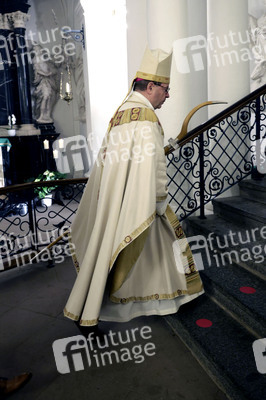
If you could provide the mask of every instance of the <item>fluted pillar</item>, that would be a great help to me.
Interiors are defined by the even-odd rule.
[[[228,104],[209,107],[209,117],[213,116],[235,102],[239,100],[250,92],[249,64],[251,55],[250,42],[248,31],[248,0],[207,0],[208,20],[208,33],[207,37],[208,47],[208,89],[209,99],[226,101]],[[224,166],[231,154],[222,156],[219,148],[215,145],[215,141],[211,141],[209,146],[214,148],[211,153],[214,157],[210,156],[209,160],[212,165],[217,165],[220,173],[222,173],[221,163]],[[231,132],[231,136],[235,147],[241,149],[241,140],[236,136],[234,136],[234,131],[229,127],[227,133]],[[239,190],[237,184],[220,196],[226,197],[239,194]],[[220,144],[226,148],[228,144],[226,137],[223,137],[222,133],[218,133],[216,140],[220,139]],[[234,174],[235,166],[227,166],[227,172]],[[234,156],[234,163],[240,162],[241,158],[237,153]],[[217,164],[215,158],[219,158],[219,163]]]
[[[14,40],[14,33],[12,29],[12,24],[8,17],[8,14],[0,14],[0,52],[1,56],[0,73],[1,90],[0,97],[0,108],[2,112],[0,114],[0,125],[6,125],[8,122],[8,116],[14,114],[16,117],[17,123],[21,123],[17,80],[17,74],[16,61],[14,55],[14,50],[12,43]]]
[[[174,43],[178,38],[187,36],[187,0],[168,0],[164,1],[158,0],[147,0],[147,22],[148,44],[151,49],[160,48],[168,53],[171,50]],[[170,84],[170,97],[161,109],[157,113],[164,128],[165,135],[165,139],[176,136],[182,119],[185,114],[188,107],[188,96],[186,96],[188,83],[188,77],[185,75],[180,76],[177,72],[175,61],[175,54],[173,54],[171,75]]]
[[[200,70],[190,63],[190,48],[189,44],[195,42],[194,35],[204,35],[206,32],[206,0],[199,0],[195,1],[185,0],[147,0],[147,20],[148,42],[150,48],[160,48],[168,52],[173,47],[173,55],[170,86],[170,97],[162,108],[163,109],[157,111],[165,132],[165,143],[171,137],[176,137],[180,130],[185,117],[191,109],[201,102],[206,101],[207,93],[207,70],[206,65]],[[189,67],[182,69],[183,62]]]
[[[209,53],[208,82],[208,90],[210,99],[227,101],[230,104],[238,100],[249,93],[250,89],[249,75],[250,51],[250,39],[248,35],[248,0],[208,0],[207,4],[208,16],[208,49]],[[209,108],[210,116],[217,113],[217,108]],[[219,111],[228,106],[219,106]]]
[[[19,100],[21,116],[21,124],[32,124],[32,109],[31,102],[30,81],[29,72],[28,57],[28,53],[25,38],[25,33],[26,29],[25,25],[29,18],[27,14],[20,11],[17,11],[8,15],[12,21],[14,25],[14,42],[13,42],[16,55],[15,55],[17,67],[17,75],[19,96]]]

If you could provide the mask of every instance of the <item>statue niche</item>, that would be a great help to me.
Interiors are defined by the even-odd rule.
[[[33,82],[34,90],[33,94],[35,101],[35,118],[37,123],[42,124],[50,124],[54,122],[52,116],[52,112],[56,102],[58,94],[59,82],[58,69],[53,61],[49,59],[44,61],[43,56],[42,47],[38,44],[33,46],[32,56],[33,76]]]

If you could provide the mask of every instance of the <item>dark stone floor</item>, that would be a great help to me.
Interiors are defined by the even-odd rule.
[[[59,339],[66,339],[80,334],[78,327],[71,321],[63,317],[62,312],[75,278],[75,272],[70,259],[66,259],[62,264],[56,264],[54,268],[49,268],[44,264],[31,265],[0,273],[0,316],[1,320],[0,353],[1,362],[0,371],[1,376],[11,377],[25,371],[32,371],[33,377],[23,388],[8,397],[13,400],[66,400],[76,398],[80,400],[143,400],[226,400],[226,396],[219,390],[182,342],[172,332],[162,317],[137,318],[128,323],[100,323],[101,341],[95,342],[98,333],[94,333],[94,350],[89,353],[91,362],[86,365],[78,354],[73,355],[73,363],[69,373],[62,374],[57,371],[53,347],[60,353],[60,342],[54,342]],[[127,330],[131,341],[125,344],[117,344],[120,340],[117,332],[121,332],[121,337],[125,339]],[[67,368],[69,358],[63,357],[59,368]],[[109,348],[104,348],[104,335],[107,335]],[[112,351],[110,358],[103,356],[106,351]],[[133,336],[132,329],[135,329],[135,342]],[[113,344],[111,340],[110,331],[113,333]],[[141,355],[137,357],[137,351],[142,351]],[[140,331],[146,333],[141,336]]]

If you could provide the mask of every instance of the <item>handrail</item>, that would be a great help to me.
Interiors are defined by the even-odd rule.
[[[239,110],[249,102],[253,101],[258,97],[266,93],[266,84],[256,90],[252,92],[224,110],[210,119],[205,122],[187,133],[185,137],[179,141],[177,139],[176,143],[179,148],[191,140],[218,123],[224,119],[228,116]],[[164,149],[165,149],[165,154],[167,155],[171,153],[176,150],[171,145],[167,145]]]
[[[32,182],[25,183],[21,184],[11,185],[0,188],[0,195],[13,192],[31,189],[33,189],[37,187],[49,187],[57,185],[62,185],[77,184],[87,183],[88,178],[72,178],[70,179],[62,179],[46,181]]]
[[[262,140],[266,138],[265,134],[266,122],[266,84],[246,96],[191,131],[182,139],[169,140],[169,145],[164,149],[167,157],[169,195],[170,201],[181,221],[200,209],[200,217],[205,218],[205,205],[245,178],[250,175],[255,179],[262,179],[264,175],[259,172],[265,167],[266,159],[263,149],[263,144]],[[204,132],[204,136],[200,134]]]
[[[52,181],[28,182],[23,184],[11,185],[0,188],[0,215],[1,225],[0,234],[1,240],[0,263],[0,271],[23,265],[29,261],[44,246],[50,243],[55,237],[60,235],[66,226],[70,226],[78,207],[79,202],[88,178],[76,178],[72,179],[60,179]],[[56,189],[50,205],[46,203],[35,193],[36,188],[48,186],[52,189]],[[67,250],[67,241],[58,245],[58,253],[45,260],[52,263],[52,259]]]

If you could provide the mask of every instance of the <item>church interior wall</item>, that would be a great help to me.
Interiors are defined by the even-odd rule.
[[[177,41],[201,36],[205,38],[209,35],[214,33],[218,38],[227,33],[225,29],[248,30],[247,3],[251,13],[256,17],[261,13],[264,5],[263,0],[235,0],[223,2],[216,0],[167,0],[163,2],[159,0],[126,0],[127,45],[125,50],[127,59],[127,82],[125,88],[129,87],[141,60],[146,45],[165,47],[167,51]],[[176,67],[176,58],[178,54],[173,57],[172,72],[171,96],[166,107],[158,112],[165,129],[167,139],[178,131],[186,114],[196,105],[207,100],[219,99],[230,102],[235,101],[249,92],[248,75],[250,71],[249,63],[242,62],[237,65],[228,61],[228,65],[216,66],[214,60],[208,69],[206,54],[202,53],[204,68],[191,67],[188,75],[180,73]],[[55,2],[51,0],[31,0],[31,6],[30,12],[32,16],[28,24],[29,29],[42,32],[51,31],[57,26],[66,26],[77,27],[77,19],[74,14],[74,0],[65,0],[61,2]],[[54,110],[55,124],[65,137],[80,133],[80,127],[77,115],[76,95],[69,106],[58,100]],[[114,97],[122,100],[126,92],[116,96],[109,97],[107,91],[103,88],[112,88],[108,82],[108,70],[98,83],[99,92],[106,91],[109,107],[105,103],[102,110],[95,109],[94,103],[90,104],[92,120],[101,117],[105,126],[112,114],[111,110],[115,110],[119,104]],[[95,34],[93,40],[87,43],[86,54],[91,56],[95,50],[99,41],[100,52],[109,54],[107,47],[111,46],[115,55],[119,43],[109,43],[106,37],[102,42]],[[208,117],[208,109],[203,109],[194,116],[189,127],[193,128]],[[96,9],[92,8],[92,2],[87,2],[90,6],[95,19],[99,25],[99,29],[104,30],[97,13],[104,3]],[[118,66],[115,56],[108,60],[108,69],[114,71]],[[209,117],[221,110],[223,106],[209,110]],[[110,6],[119,8],[123,2],[116,1]],[[91,101],[95,95],[87,92],[87,99]],[[104,125],[99,125],[103,135],[105,130]],[[48,49],[55,44],[52,42],[47,44]],[[76,44],[76,52],[80,50],[80,44]],[[96,63],[100,56],[92,57]],[[99,99],[97,98],[95,107],[99,107]],[[239,24],[240,19],[247,22]],[[222,18],[221,9],[225,13]],[[220,24],[227,27],[221,29]],[[99,69],[103,70],[99,62]],[[56,41],[61,41],[59,36]],[[106,48],[101,47],[106,44]],[[86,12],[89,13],[89,7]]]
[[[206,35],[206,0],[194,1],[174,0],[167,0],[168,7],[163,3],[155,0],[148,2],[141,0],[128,0],[126,4],[127,8],[127,53],[128,71],[127,86],[129,86],[139,65],[146,45],[157,46],[163,45],[169,48],[175,40],[192,37],[198,35]],[[164,125],[167,139],[178,131],[186,114],[196,105],[207,99],[207,70],[197,71],[190,70],[189,75],[179,74],[176,70],[175,62],[173,62],[173,71],[178,77],[172,79],[178,81],[171,85],[171,97],[168,102],[168,107],[159,111],[159,115]],[[50,31],[56,27],[55,15],[60,26],[68,25],[77,27],[73,20],[73,2],[69,1],[65,2],[64,10],[59,2],[54,5],[52,0],[45,1],[41,0],[31,0],[34,12],[35,22],[32,17],[29,24],[35,24],[37,30],[41,32]],[[101,118],[103,123],[96,124],[97,134],[104,134],[108,120],[124,95],[126,91],[118,96],[118,102],[108,96],[108,80],[102,78],[97,84],[99,93],[105,92],[108,99],[109,109],[107,103],[103,105],[102,112],[94,107],[99,107],[99,100],[94,93],[89,93],[87,97],[93,101],[90,105],[93,119]],[[78,133],[80,127],[77,123],[76,100],[75,95],[73,101],[69,106],[61,101],[57,102],[54,111],[55,124],[65,137]],[[206,118],[207,112],[204,108],[191,120],[191,129]],[[87,44],[87,51],[91,55],[97,41],[94,35],[93,42]],[[115,57],[108,60],[108,69],[117,69]],[[93,9],[94,18],[98,21],[97,12]],[[94,66],[92,61],[88,66],[89,70]],[[113,43],[113,50],[117,49],[117,43]],[[99,46],[104,54],[107,50]],[[46,45],[50,49],[53,42]],[[166,21],[168,29],[164,29]],[[159,17],[154,21],[155,14]],[[99,56],[93,61],[98,62]],[[97,69],[101,69],[100,62]],[[106,70],[106,77],[110,73]],[[100,24],[100,29],[105,29]],[[81,45],[76,44],[76,49]],[[91,79],[92,85],[95,80]],[[104,44],[105,39],[100,44]],[[124,79],[120,75],[120,80]],[[149,6],[149,12],[146,11]],[[101,93],[103,103],[104,99]]]
[[[93,138],[94,142],[92,151],[96,152],[106,131],[109,120],[125,96],[140,63],[145,47],[160,47],[168,52],[173,45],[173,55],[170,98],[165,107],[158,111],[158,115],[164,127],[166,144],[170,137],[175,137],[181,129],[182,123],[188,112],[198,104],[207,100],[219,100],[226,101],[230,104],[249,93],[252,83],[249,76],[255,67],[254,58],[234,62],[230,57],[225,65],[217,65],[217,60],[223,49],[215,49],[211,64],[209,59],[210,53],[206,47],[211,36],[221,41],[231,31],[242,32],[243,38],[250,27],[250,17],[256,23],[265,11],[266,4],[265,0],[178,0],[100,0],[96,2],[88,0],[64,0],[60,1],[48,0],[29,0],[31,17],[27,24],[27,38],[31,47],[32,38],[51,54],[60,75],[59,47],[62,43],[62,35],[61,28],[67,26],[73,29],[80,29],[84,22],[85,30],[85,52],[81,44],[70,40],[73,46],[69,52],[69,61],[72,74],[73,100],[68,104],[59,98],[59,80],[57,84],[57,100],[52,114],[56,130],[64,138],[81,135]],[[191,129],[222,110],[225,106],[214,106],[200,110],[191,121],[189,127]],[[246,44],[239,43],[240,52],[242,46],[248,47],[251,55],[252,43]],[[233,45],[225,51],[233,51],[237,48]],[[188,71],[182,71],[186,62]],[[196,40],[206,40],[204,45]]]
[[[80,133],[80,119],[78,111],[77,96],[73,96],[73,101],[69,104],[59,99],[59,83],[61,60],[70,53],[70,63],[76,63],[78,57],[82,56],[81,49],[81,44],[73,44],[73,47],[69,46],[67,53],[60,53],[59,47],[62,43],[62,36],[60,30],[63,27],[72,27],[73,30],[76,26],[81,26],[80,16],[75,13],[75,0],[65,0],[58,2],[51,0],[30,0],[31,7],[29,11],[30,18],[26,29],[29,46],[29,53],[31,50],[31,39],[40,44],[44,50],[43,54],[43,58],[53,60],[58,70],[57,81],[58,90],[57,95],[57,100],[53,112],[53,117],[56,130],[60,133],[62,137],[69,137]],[[73,91],[76,92],[76,85],[74,76],[72,76]],[[33,35],[29,34],[33,31]]]

